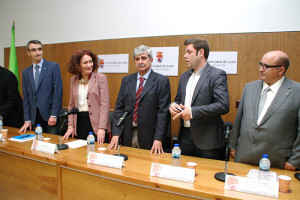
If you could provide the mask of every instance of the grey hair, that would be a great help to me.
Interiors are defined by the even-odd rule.
[[[135,58],[137,56],[146,52],[151,60],[153,56],[152,55],[152,50],[148,47],[144,45],[141,45],[137,47],[133,50],[133,58]]]
[[[40,44],[42,47],[42,43],[38,40],[30,40],[26,45],[26,50],[29,51],[29,45],[33,43],[34,44]]]

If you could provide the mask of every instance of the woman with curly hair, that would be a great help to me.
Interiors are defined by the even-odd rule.
[[[69,73],[74,74],[70,81],[70,95],[68,109],[78,108],[79,111],[77,115],[69,115],[68,122],[68,129],[63,138],[63,140],[67,140],[70,136],[82,139],[87,139],[89,132],[93,132],[97,136],[97,140],[100,145],[105,141],[105,133],[111,132],[111,129],[109,119],[109,110],[110,106],[107,79],[105,75],[97,72],[99,65],[97,56],[89,50],[78,50],[72,55],[67,69]]]

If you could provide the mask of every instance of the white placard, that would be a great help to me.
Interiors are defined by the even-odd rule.
[[[122,166],[125,166],[124,157],[111,155],[102,154],[93,152],[89,152],[88,157],[87,163],[100,165],[115,168],[122,169]]]
[[[209,52],[209,56],[207,62],[211,65],[215,67],[223,70],[228,74],[237,74],[237,58],[238,52],[223,52],[211,51],[213,52]]]
[[[1,133],[0,134],[0,141],[5,141],[5,139]]]
[[[180,181],[189,183],[193,183],[195,180],[195,169],[186,168],[174,166],[167,165],[155,163],[152,163],[150,172],[150,176],[153,176],[163,178]]]
[[[152,69],[156,72],[166,76],[178,76],[178,63],[179,51],[179,47],[151,47],[151,48],[153,55],[153,62],[151,68]]]
[[[247,193],[264,196],[275,198],[278,198],[279,183],[276,181],[266,181],[243,177],[228,175],[226,175],[225,188],[226,190],[230,190],[235,191]]]
[[[98,72],[105,73],[128,73],[128,69],[129,63],[128,65],[129,59],[129,55],[127,54],[109,54],[107,55],[98,55],[99,61],[99,67]]]
[[[66,143],[69,147],[70,148],[75,149],[80,147],[88,145],[87,144],[87,141],[85,140],[78,139],[80,140],[76,140],[71,142]]]
[[[31,145],[31,150],[34,150],[46,153],[51,154],[53,155],[56,151],[58,153],[57,145],[55,144],[50,143],[41,141],[33,140],[32,147]]]

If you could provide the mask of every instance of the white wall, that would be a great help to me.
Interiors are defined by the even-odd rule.
[[[170,35],[200,34],[207,33],[223,33],[256,32],[300,31],[300,0],[294,0],[189,0],[0,0],[0,65],[4,66],[4,48],[10,46],[11,34],[11,26],[14,19],[16,23],[16,46],[25,46],[30,39],[40,39],[43,44],[119,38],[140,37]]]

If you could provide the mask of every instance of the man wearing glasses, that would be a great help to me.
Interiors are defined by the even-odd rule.
[[[60,68],[58,64],[53,62],[48,61],[43,58],[43,50],[41,42],[37,40],[32,40],[27,43],[26,47],[27,53],[30,57],[32,61],[32,65],[25,69],[22,73],[23,102],[24,114],[24,124],[18,132],[26,132],[27,128],[29,128],[29,130],[33,130],[37,124],[41,124],[43,131],[47,133],[58,134],[59,130],[57,124],[57,117],[61,111],[62,105],[62,100],[63,90],[61,74]]]
[[[272,167],[283,168],[290,170],[300,169],[300,84],[287,78],[285,74],[289,66],[289,59],[286,53],[279,51],[272,51],[265,54],[262,59],[258,64],[260,79],[246,84],[244,88],[232,131],[230,138],[230,155],[237,162],[258,165],[263,154],[268,154]]]

